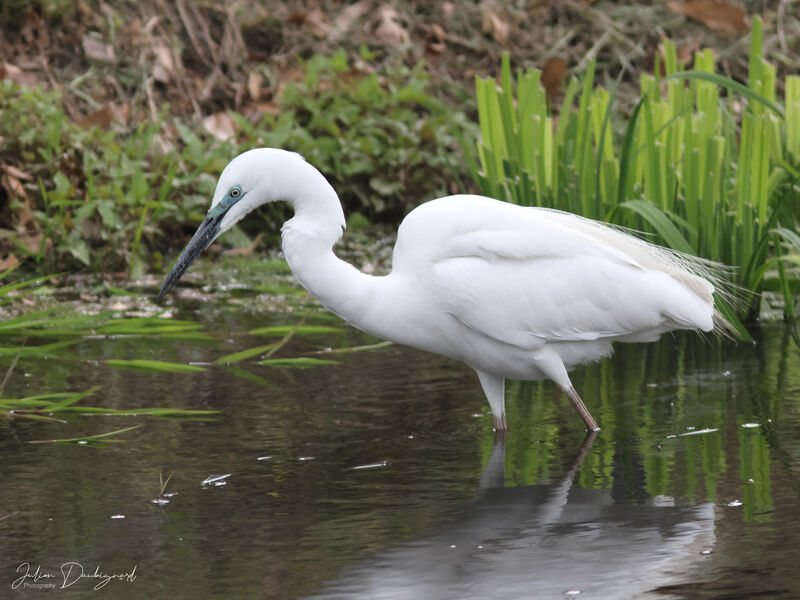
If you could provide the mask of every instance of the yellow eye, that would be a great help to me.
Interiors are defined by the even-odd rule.
[[[234,198],[238,197],[239,196],[241,192],[239,188],[232,188],[229,193],[230,196]]]

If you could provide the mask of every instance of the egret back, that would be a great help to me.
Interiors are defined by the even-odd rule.
[[[410,213],[401,225],[393,257],[393,270],[421,280],[419,285],[441,289],[434,296],[440,298],[445,310],[481,333],[523,347],[535,347],[543,341],[573,341],[603,339],[635,341],[656,339],[661,333],[674,329],[699,329],[708,331],[714,328],[713,283],[707,279],[706,266],[677,253],[643,241],[619,229],[556,210],[517,206],[479,196],[457,195],[425,203]]]

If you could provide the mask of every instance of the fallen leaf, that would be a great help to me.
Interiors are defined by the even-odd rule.
[[[276,116],[282,111],[279,105],[272,101],[258,102],[251,103],[243,107],[241,112],[249,119],[255,113],[257,113],[258,118],[254,120],[257,122],[264,114]]]
[[[319,8],[315,8],[311,10],[300,10],[293,13],[289,16],[290,21],[298,24],[308,30],[314,35],[318,37],[326,37],[330,29],[330,24],[325,14]]]
[[[558,97],[561,91],[566,72],[567,64],[565,60],[559,57],[555,57],[548,60],[542,69],[541,82],[551,103]]]
[[[12,176],[22,180],[33,180],[33,176],[9,164],[10,165],[4,165],[4,170]]]
[[[379,24],[375,31],[375,34],[390,44],[401,45],[408,44],[410,40],[409,33],[397,21],[398,15],[397,11],[391,5],[385,5],[380,8],[379,15]]]
[[[127,105],[118,105],[114,103],[107,103],[104,107],[84,117],[76,123],[78,126],[84,129],[90,129],[95,126],[104,130],[108,130],[113,122],[117,121],[123,124],[127,123],[130,107]]]
[[[293,68],[288,68],[283,70],[279,73],[275,90],[273,94],[273,100],[279,104],[286,86],[291,82],[302,82],[306,75],[300,70]]]
[[[202,123],[205,130],[216,138],[221,141],[226,141],[230,139],[235,135],[237,127],[236,123],[233,119],[227,112],[222,111],[213,114],[203,119]]]
[[[260,231],[251,243],[246,246],[241,247],[232,249],[224,252],[225,255],[230,256],[250,255],[254,252],[258,245],[264,237],[264,233]]]
[[[47,24],[44,19],[37,14],[35,10],[30,10],[27,14],[23,25],[20,31],[20,35],[28,46],[35,44],[42,50],[48,48],[50,44],[50,38]]]
[[[748,31],[749,27],[745,19],[745,12],[740,8],[719,0],[689,0],[685,2],[679,2],[675,0],[667,0],[666,7],[670,10],[700,22],[713,30],[732,33],[744,33]]]
[[[691,41],[676,48],[677,57],[679,62],[684,65],[687,65],[693,62],[694,54],[699,48],[699,43],[696,41]]]
[[[5,271],[14,267],[20,262],[15,255],[10,253],[4,258],[0,260],[0,271]]]
[[[34,254],[39,252],[42,240],[44,236],[39,230],[30,230],[26,229],[18,234],[18,238],[22,244],[26,247],[28,251]]]
[[[256,72],[250,72],[248,76],[247,87],[248,92],[251,98],[256,101],[260,100],[262,96],[262,86],[264,79],[262,75]]]
[[[12,81],[19,86],[26,86],[32,88],[39,85],[39,81],[34,75],[25,72],[18,67],[10,63],[2,62],[0,65],[0,79],[7,79]]]
[[[446,32],[439,24],[432,24],[430,30],[431,34],[435,39],[428,43],[428,49],[435,53],[443,53],[446,49]]]
[[[82,44],[84,52],[89,59],[99,62],[110,63],[115,63],[115,56],[113,47],[98,40],[88,34],[84,34],[82,37]]]
[[[337,37],[346,33],[353,25],[357,21],[369,10],[369,3],[365,0],[360,1],[345,7],[334,21],[332,26],[331,35]]]
[[[26,204],[28,201],[27,193],[20,179],[27,179],[27,176],[22,178],[18,177],[16,173],[21,173],[21,171],[9,165],[2,165],[3,172],[1,182],[7,193],[8,197],[12,199],[17,198],[21,198]]]
[[[155,59],[153,67],[153,77],[155,80],[165,84],[169,83],[175,72],[175,64],[171,52],[163,42],[159,40],[154,47]]]
[[[498,43],[507,47],[510,33],[510,26],[500,15],[497,11],[491,8],[485,8],[483,13],[482,20],[483,31],[491,36]]]
[[[0,184],[6,191],[8,198],[12,200],[17,199],[22,203],[15,211],[16,228],[20,231],[29,231],[33,232],[38,230],[33,213],[33,209],[31,201],[22,183],[21,179],[32,179],[28,174],[10,165],[2,165],[2,176],[0,176]]]

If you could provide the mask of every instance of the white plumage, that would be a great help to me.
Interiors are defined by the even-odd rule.
[[[456,195],[430,201],[414,209],[400,225],[389,275],[378,277],[364,274],[335,256],[332,248],[343,232],[344,217],[338,197],[322,175],[297,154],[275,149],[256,149],[238,156],[225,168],[219,180],[209,214],[165,281],[160,297],[174,285],[195,257],[218,236],[258,205],[282,199],[292,204],[296,215],[284,224],[282,235],[284,256],[301,284],[327,308],[361,330],[379,337],[460,360],[476,370],[493,412],[496,429],[506,429],[503,391],[505,378],[529,380],[552,378],[567,394],[590,430],[598,426],[573,388],[566,371],[574,366],[610,355],[613,342],[654,341],[664,332],[679,329],[711,330],[726,324],[713,307],[714,278],[704,263],[645,242],[616,228],[555,210],[517,206],[477,195]]]

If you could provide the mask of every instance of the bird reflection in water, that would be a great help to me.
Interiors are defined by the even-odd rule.
[[[607,490],[587,490],[575,485],[575,477],[597,434],[589,433],[570,468],[558,482],[516,487],[505,487],[505,447],[502,437],[497,438],[475,495],[455,520],[438,528],[427,535],[378,554],[347,569],[311,597],[319,599],[358,598],[404,599],[535,598],[561,598],[573,595],[583,598],[628,599],[672,582],[677,573],[685,578],[688,568],[701,565],[714,541],[714,505],[675,506],[671,498],[659,497],[642,504],[616,504]]]

